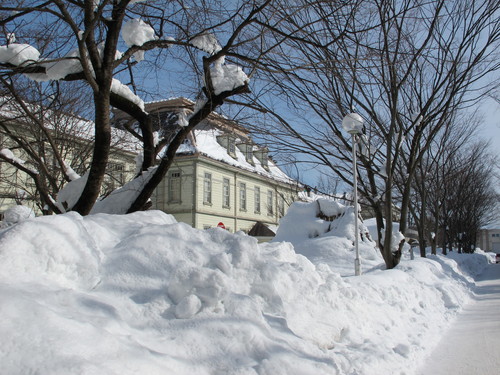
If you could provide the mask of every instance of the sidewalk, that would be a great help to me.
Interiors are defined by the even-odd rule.
[[[477,282],[476,299],[468,305],[456,319],[443,337],[431,356],[427,359],[425,364],[417,371],[417,375],[495,375],[500,374],[500,264],[490,264]]]

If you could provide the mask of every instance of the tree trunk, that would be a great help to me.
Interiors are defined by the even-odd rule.
[[[95,114],[95,145],[87,182],[77,202],[72,209],[82,215],[88,215],[99,196],[100,191],[104,178],[109,157],[111,140],[110,117],[110,109],[109,88],[107,93],[102,91],[94,92]]]

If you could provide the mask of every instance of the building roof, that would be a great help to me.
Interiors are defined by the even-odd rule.
[[[297,184],[297,182],[285,174],[267,155],[267,150],[252,143],[247,129],[236,122],[214,112],[196,128],[177,152],[178,155],[195,154],[203,155],[209,158],[273,180],[289,184]],[[36,104],[27,104],[34,112],[39,114],[44,120],[44,125],[49,129],[55,129],[56,121],[65,123],[70,134],[76,138],[92,141],[94,137],[94,122],[74,115],[57,113],[50,110],[40,110],[40,106]],[[136,153],[142,149],[142,143],[127,131],[112,126],[112,146],[121,150]],[[151,112],[170,111],[174,112],[184,109],[192,112],[195,102],[185,98],[176,98],[167,100],[146,103],[146,109]],[[263,165],[260,159],[254,154],[250,162],[239,148],[235,146],[235,152],[233,156],[229,155],[228,150],[217,141],[217,135],[231,134],[234,138],[236,144],[249,144],[253,152],[257,153],[261,152],[267,161],[267,165]],[[0,118],[8,119],[16,122],[29,124],[27,117],[21,108],[5,97],[0,97]],[[124,114],[119,111],[115,111],[116,119],[124,119]]]
[[[212,159],[270,179],[288,184],[297,184],[297,182],[285,174],[267,155],[267,149],[258,146],[252,143],[248,130],[233,120],[231,120],[213,111],[200,125],[196,127],[192,133],[180,147],[177,152],[178,155],[189,155],[200,154]],[[180,110],[185,110],[192,111],[195,103],[189,99],[183,98],[170,99],[146,103],[146,108],[150,113],[159,112],[176,112]],[[235,145],[244,144],[250,144],[254,153],[262,152],[267,160],[267,166],[264,166],[255,153],[249,162],[241,150],[236,146],[234,156],[229,155],[227,148],[223,147],[217,140],[217,136],[228,134],[233,136],[235,141]]]
[[[276,234],[268,227],[263,223],[259,221],[257,221],[253,227],[252,227],[248,233],[248,235],[256,237],[274,237]]]
[[[194,146],[189,140],[178,150],[178,154],[198,153],[206,156],[210,158],[255,174],[278,181],[289,184],[297,184],[297,182],[288,176],[269,158],[267,168],[264,167],[259,159],[254,155],[252,158],[252,163],[248,162],[242,151],[237,146],[235,149],[235,157],[230,156],[226,148],[221,145],[217,142],[217,136],[224,134],[220,129],[212,128],[213,129],[194,130]],[[259,146],[253,146],[256,150]]]
[[[93,141],[95,136],[94,126],[94,122],[73,114],[64,113],[46,109],[37,104],[25,103],[28,109],[39,119],[43,121],[43,126],[50,131],[59,131],[81,140]],[[27,115],[20,105],[11,98],[5,97],[0,97],[0,119],[8,120],[16,124],[27,125],[29,128],[33,122]],[[116,149],[129,152],[136,152],[142,149],[142,143],[127,131],[112,127],[111,130],[112,142],[111,146]]]

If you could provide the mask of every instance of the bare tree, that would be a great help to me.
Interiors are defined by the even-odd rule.
[[[20,79],[14,81],[0,78],[1,84],[4,90],[0,107],[0,133],[2,141],[0,148],[6,148],[15,152],[18,157],[11,157],[7,154],[0,154],[2,162],[11,166],[9,169],[3,168],[4,173],[10,172],[13,176],[1,176],[5,183],[8,178],[12,189],[23,192],[23,198],[34,202],[43,213],[60,212],[55,202],[55,198],[64,184],[74,178],[77,172],[82,173],[89,166],[84,164],[90,160],[92,149],[92,128],[90,122],[69,113],[74,112],[82,112],[77,106],[82,103],[79,95],[80,91],[76,85],[61,90],[59,85],[43,87],[39,84]],[[18,171],[25,173],[24,177],[17,178]]]
[[[156,56],[156,63],[164,63],[167,49],[171,47],[186,49],[191,62],[196,61],[200,79],[199,101],[191,115],[170,141],[160,143],[167,148],[156,170],[148,176],[143,188],[127,210],[129,212],[141,209],[172,163],[176,150],[190,131],[230,96],[248,92],[248,78],[234,62],[254,70],[261,56],[274,46],[261,45],[266,30],[272,30],[283,39],[287,36],[278,30],[279,22],[268,23],[274,12],[265,12],[273,1],[244,1],[232,3],[226,6],[216,1],[197,2],[193,1],[165,1],[138,2],[127,0],[115,1],[101,0],[70,1],[53,0],[49,1],[5,1],[0,6],[0,11],[3,16],[0,24],[7,42],[2,52],[11,52],[12,58],[8,55],[0,63],[4,78],[21,73],[38,80],[83,80],[91,89],[94,108],[95,144],[87,181],[79,200],[71,209],[83,214],[89,213],[100,192],[109,157],[111,137],[110,109],[112,105],[137,119],[140,129],[139,137],[144,149],[142,172],[153,166],[159,150],[154,143],[151,116],[144,110],[143,103],[130,89],[115,79],[117,75],[129,73],[131,87],[136,88],[135,74],[146,51]],[[14,33],[27,44],[8,43]],[[126,52],[117,53],[118,47],[124,47],[119,35],[125,36]],[[39,59],[32,45],[36,45],[46,59]],[[215,36],[217,32],[223,37],[220,42]],[[201,50],[205,56],[197,55],[196,50]]]
[[[447,163],[448,172],[443,180],[439,181],[440,185],[446,186],[447,195],[443,199],[441,218],[445,219],[439,226],[445,229],[442,241],[442,247],[444,255],[455,247],[461,252],[469,253],[474,251],[479,230],[493,220],[496,207],[499,202],[499,196],[495,189],[498,184],[498,177],[495,173],[497,162],[490,152],[487,141],[480,142],[470,142]]]
[[[360,2],[313,2],[305,14],[299,12],[288,15],[304,24],[303,20],[320,14],[321,22],[301,28],[301,35],[308,43],[297,40],[288,41],[270,63],[274,69],[267,77],[269,82],[268,91],[274,93],[272,102],[257,98],[253,103],[264,115],[269,136],[282,151],[304,153],[322,167],[331,169],[347,184],[351,183],[350,138],[340,127],[343,115],[354,110],[365,118],[365,131],[361,138],[358,168],[360,194],[375,213],[380,249],[387,267],[392,268],[398,264],[401,256],[402,243],[393,240],[392,222],[396,219],[394,207],[398,204],[400,231],[406,230],[413,178],[436,135],[447,124],[458,109],[473,105],[480,96],[488,93],[488,86],[477,86],[499,68],[498,43],[500,36],[500,22],[496,15],[500,1],[434,0],[430,2],[369,0]],[[404,175],[399,192],[396,188],[396,175]]]
[[[418,166],[412,184],[412,192],[409,207],[409,211],[413,221],[416,225],[419,236],[420,253],[422,257],[426,257],[426,246],[430,244],[432,254],[436,254],[437,240],[446,241],[446,229],[451,218],[448,212],[445,208],[449,201],[449,197],[457,187],[452,184],[445,182],[455,180],[456,170],[451,167],[452,161],[461,158],[461,154],[470,146],[472,140],[478,137],[477,131],[480,127],[481,119],[476,113],[459,115],[458,112],[438,133],[425,155]],[[404,181],[399,181],[397,186],[404,186]]]

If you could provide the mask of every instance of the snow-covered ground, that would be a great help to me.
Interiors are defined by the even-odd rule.
[[[75,213],[27,219],[0,232],[0,363],[4,374],[226,374],[251,375],[413,374],[440,339],[443,330],[470,299],[475,276],[492,261],[486,253],[418,258],[412,261],[406,255],[397,269],[386,271],[372,242],[365,235],[360,247],[364,275],[353,277],[354,265],[352,211],[342,206],[326,205],[321,210],[338,218],[328,223],[315,218],[313,204],[295,203],[283,221],[274,242],[261,244],[243,233],[232,234],[219,228],[196,230],[159,211],[140,212],[128,215],[100,214],[82,217]]]

